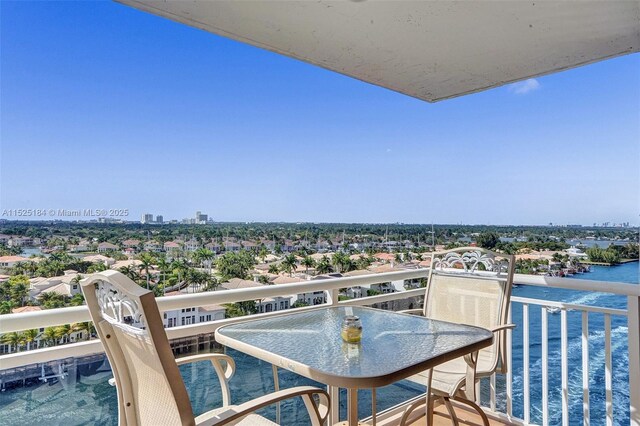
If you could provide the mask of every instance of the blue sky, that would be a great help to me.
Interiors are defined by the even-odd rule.
[[[180,219],[200,210],[221,221],[279,221],[522,224],[620,222],[638,223],[640,199],[640,56],[632,55],[432,105],[269,52],[228,40],[111,2],[1,2],[1,7],[1,88],[0,209],[99,209],[128,208],[136,221],[144,211]]]

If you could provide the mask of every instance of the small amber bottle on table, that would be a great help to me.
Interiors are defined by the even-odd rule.
[[[362,325],[360,320],[358,316],[348,315],[343,318],[341,332],[341,336],[344,341],[348,343],[358,343],[361,341],[362,333]]]

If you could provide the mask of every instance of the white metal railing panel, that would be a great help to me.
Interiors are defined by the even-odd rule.
[[[562,426],[569,426],[569,398],[568,391],[569,393],[568,384],[568,347],[567,324],[567,312],[564,308],[561,312],[561,384],[562,406]]]
[[[630,422],[631,426],[640,426],[640,297],[635,297],[629,296],[627,299],[628,313],[627,317],[628,333],[629,380],[630,418]]]
[[[613,426],[613,414],[612,391],[612,363],[611,340],[611,317],[609,314],[605,314],[604,320],[605,334],[605,385],[606,401],[605,405],[606,409],[606,426]]]
[[[542,422],[543,426],[548,426],[549,422],[549,414],[548,410],[549,406],[548,401],[548,391],[549,393],[548,384],[548,319],[546,307],[541,307],[541,323],[542,331],[541,329],[542,363]]]
[[[589,391],[589,337],[588,312],[583,310],[582,315],[582,332],[581,336],[582,354],[582,375],[583,397],[583,424],[586,426],[590,425]]]
[[[523,405],[524,413],[523,415],[525,423],[530,423],[530,409],[531,411],[530,402],[530,353],[529,322],[529,304],[523,304],[523,371]]]
[[[506,412],[508,416],[512,416],[513,412],[513,392],[512,388],[513,382],[513,377],[512,342],[512,336],[513,332],[512,329],[508,329],[507,332],[506,347],[508,348],[507,355],[507,363],[508,369],[506,375]],[[512,307],[511,305],[508,314],[508,323],[511,324],[512,322]]]

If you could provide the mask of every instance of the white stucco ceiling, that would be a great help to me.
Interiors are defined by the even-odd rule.
[[[382,1],[253,1],[117,0],[123,3],[192,26],[301,60],[380,86],[431,102],[475,92],[512,82],[550,73],[608,58],[640,51],[640,1],[396,1],[392,0]]]

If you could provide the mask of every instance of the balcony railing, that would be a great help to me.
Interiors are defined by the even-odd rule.
[[[557,289],[604,293],[626,298],[627,309],[620,309],[517,296],[512,297],[511,317],[517,328],[508,335],[509,372],[505,375],[495,375],[481,385],[481,401],[490,417],[516,424],[574,424],[579,416],[584,424],[624,424],[627,417],[631,425],[640,426],[640,285],[516,274],[515,284]],[[362,305],[378,305],[399,300],[424,296],[423,288],[342,301],[338,301],[339,289],[402,280],[426,278],[428,269],[419,269],[362,276],[312,281],[247,289],[209,292],[157,298],[160,311],[235,302],[327,290],[329,304]],[[0,356],[0,370],[6,370],[73,357],[78,357],[103,352],[99,339]],[[0,334],[91,320],[85,306],[2,316],[0,323]],[[173,339],[212,333],[219,327],[230,323],[245,321],[247,316],[176,327],[167,329],[168,338]],[[391,422],[404,407],[400,405],[377,414],[377,424]],[[604,362],[604,386],[592,386],[599,379],[592,377],[602,369],[595,362]],[[569,354],[577,351],[581,352],[579,369],[569,363]],[[604,408],[595,405],[594,396],[604,392]],[[251,317],[283,315],[291,311],[286,310],[255,315]],[[316,309],[324,305],[296,308],[300,310]],[[580,324],[576,330],[576,317]]]

